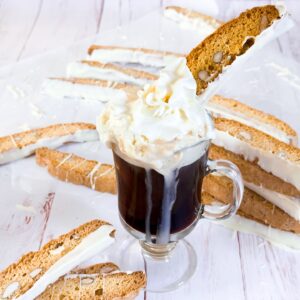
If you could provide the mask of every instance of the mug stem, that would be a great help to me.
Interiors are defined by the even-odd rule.
[[[147,255],[155,259],[161,260],[162,259],[168,259],[168,258],[171,254],[171,252],[175,249],[177,242],[171,242],[167,244],[157,244],[149,243],[145,241],[140,240],[140,245],[142,249],[143,253],[143,255]]]

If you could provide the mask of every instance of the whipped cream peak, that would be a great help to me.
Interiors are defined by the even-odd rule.
[[[211,140],[214,136],[213,126],[209,115],[205,109],[204,105],[196,94],[196,83],[192,74],[186,64],[186,58],[178,58],[170,60],[166,68],[162,69],[158,79],[152,84],[145,85],[143,89],[139,91],[135,99],[119,100],[112,101],[108,104],[98,120],[97,125],[101,140],[110,146],[116,145],[122,154],[144,166],[148,166],[157,170],[181,165],[183,162],[182,154],[177,153],[181,150],[193,145],[198,144],[202,140]],[[194,160],[202,156],[200,152]]]

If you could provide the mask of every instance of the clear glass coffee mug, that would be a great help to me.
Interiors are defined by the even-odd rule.
[[[182,238],[189,234],[201,218],[213,220],[223,220],[235,214],[242,200],[244,187],[241,175],[237,167],[229,161],[219,160],[213,161],[208,159],[208,151],[210,143],[209,138],[176,153],[179,159],[185,161],[183,166],[163,175],[152,169],[146,169],[136,164],[129,158],[120,152],[117,146],[113,147],[118,189],[118,201],[120,220],[127,231],[140,243],[147,273],[147,290],[151,292],[166,292],[177,288],[189,279],[195,271],[197,263],[197,256],[192,246]],[[205,176],[211,173],[217,173],[233,180],[233,194],[232,203],[222,208],[222,211],[218,205],[218,212],[212,208],[208,209],[201,201],[202,182]]]

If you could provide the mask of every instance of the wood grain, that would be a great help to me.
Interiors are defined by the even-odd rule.
[[[196,274],[190,282],[176,292],[161,295],[147,294],[147,299],[161,300],[180,299],[248,299],[281,299],[298,300],[300,293],[300,262],[299,255],[276,248],[254,236],[232,232],[224,228],[201,221],[197,228],[188,238],[197,247],[198,263]],[[98,34],[109,29],[124,25],[166,5],[180,5],[208,13],[201,0],[153,0],[149,1],[131,0],[32,0],[25,1],[15,0],[0,0],[0,66],[4,66],[49,50],[69,45],[84,38]],[[90,203],[93,211],[87,206],[83,206],[77,194],[79,187],[61,185],[53,187],[50,182],[42,193],[29,191],[26,198],[19,197],[17,189],[8,191],[5,199],[0,195],[0,258],[0,269],[17,259],[22,253],[39,248],[44,243],[59,233],[59,228],[69,229],[85,221],[85,216],[103,217],[97,200],[110,207],[112,199],[107,199],[106,195],[97,195],[94,191],[87,192],[87,199],[94,199]],[[277,41],[277,50],[287,57],[300,61],[300,9],[299,0],[286,0],[285,3],[295,19],[296,27]],[[248,7],[270,3],[275,1],[215,0],[216,5],[212,15],[220,20],[227,20]],[[16,209],[17,204],[33,207],[36,213]],[[0,188],[5,191],[9,182],[0,182]],[[116,211],[112,209],[112,217],[117,218]]]

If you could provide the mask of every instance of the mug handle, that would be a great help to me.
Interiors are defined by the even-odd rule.
[[[231,204],[226,205],[224,209],[220,212],[215,212],[209,211],[205,205],[202,213],[202,217],[211,220],[222,220],[226,219],[230,217],[236,213],[241,203],[243,196],[244,190],[244,186],[241,173],[240,172],[236,165],[229,161],[223,160],[208,160],[207,165],[208,171],[207,175],[211,173],[218,173],[222,176],[225,176],[232,180],[233,184],[233,196]]]

